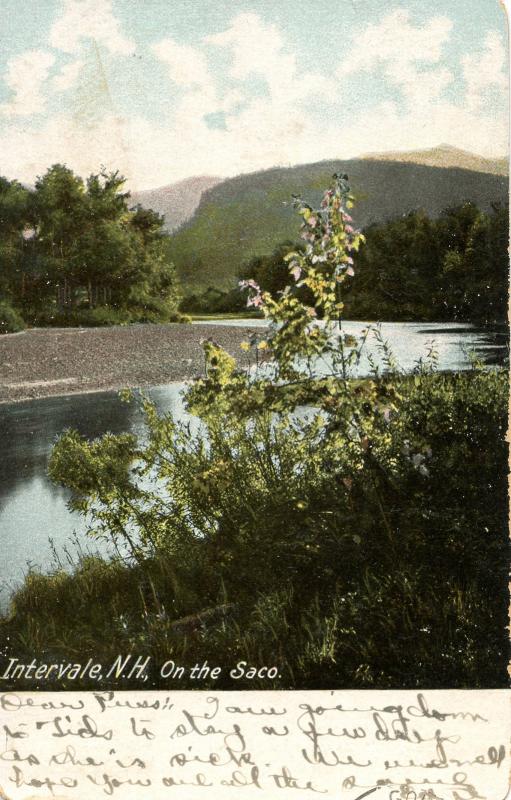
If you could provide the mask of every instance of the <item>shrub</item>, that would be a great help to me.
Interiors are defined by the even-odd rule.
[[[159,323],[166,322],[181,322],[186,321],[186,317],[179,312],[160,309],[154,306],[149,306],[145,308],[125,309],[114,308],[110,306],[99,306],[93,309],[83,308],[78,308],[67,311],[54,310],[53,312],[44,311],[34,315],[34,324],[42,326],[63,327],[100,327],[114,325],[125,325],[135,322]]]
[[[235,289],[228,291],[223,291],[210,287],[201,293],[188,295],[182,299],[180,306],[180,310],[187,312],[202,314],[213,314],[242,312],[246,310],[246,299],[239,290]]]
[[[8,301],[4,300],[0,300],[0,334],[7,333],[13,333],[21,331],[25,328],[25,323],[20,313],[10,305]]]

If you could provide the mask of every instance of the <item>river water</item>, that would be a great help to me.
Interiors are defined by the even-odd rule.
[[[0,405],[0,551],[3,557],[0,569],[0,604],[4,606],[11,591],[31,568],[49,570],[54,562],[54,549],[63,565],[75,561],[78,549],[108,553],[104,543],[90,542],[81,519],[67,510],[67,492],[52,485],[46,474],[48,458],[55,440],[66,428],[74,428],[89,438],[95,438],[108,431],[115,433],[129,431],[143,435],[143,419],[135,404],[122,403],[116,392],[101,392]],[[460,324],[383,323],[381,327],[382,336],[389,344],[402,369],[411,370],[418,357],[424,356],[432,341],[438,354],[438,369],[457,370],[470,368],[470,352],[487,364],[504,364],[507,352],[507,341],[504,336]],[[153,388],[147,392],[160,410],[183,416],[182,384],[170,384]],[[357,337],[368,324],[360,322],[347,322],[344,331]],[[217,324],[248,325],[246,320],[219,320]],[[377,360],[380,354],[370,338],[368,348]],[[367,372],[368,361],[361,359],[359,373]],[[263,328],[263,320],[254,320],[249,323]]]

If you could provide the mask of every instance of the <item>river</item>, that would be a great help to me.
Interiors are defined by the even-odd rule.
[[[115,392],[97,393],[48,398],[0,406],[0,543],[3,560],[0,576],[0,604],[4,606],[9,595],[29,569],[49,570],[55,562],[55,550],[62,564],[68,565],[75,560],[79,549],[107,553],[108,549],[105,544],[90,541],[85,535],[83,522],[66,508],[67,492],[52,485],[46,474],[48,458],[56,438],[67,428],[73,428],[92,439],[108,431],[115,433],[128,431],[143,434],[143,418],[135,406],[122,403]],[[381,329],[383,338],[388,342],[402,369],[411,370],[418,357],[424,356],[432,341],[438,354],[438,368],[444,370],[469,369],[471,352],[487,364],[504,363],[507,351],[507,341],[504,336],[460,324],[446,323],[383,323]],[[179,416],[183,416],[182,383],[152,388],[147,392],[161,411],[172,411]],[[368,324],[360,322],[347,322],[345,332],[357,336]],[[219,325],[247,325],[247,320],[218,320]],[[359,372],[367,371],[367,359],[361,359]],[[378,352],[371,340],[368,349],[378,359]],[[257,327],[264,326],[263,320],[253,320]]]

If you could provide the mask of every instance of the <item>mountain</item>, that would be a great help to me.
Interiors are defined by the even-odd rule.
[[[508,177],[457,168],[362,158],[342,161],[335,160],[284,168],[275,168],[243,175],[226,180],[203,192],[200,202],[192,218],[179,229],[168,242],[169,254],[177,267],[185,293],[213,286],[222,290],[234,286],[239,268],[253,256],[271,252],[278,243],[288,240],[297,241],[300,221],[292,205],[292,194],[302,195],[312,206],[318,203],[334,172],[348,173],[357,202],[352,213],[358,228],[398,217],[420,207],[435,218],[446,208],[471,200],[483,209],[489,210],[492,202],[508,200]]]
[[[134,205],[139,204],[147,208],[151,208],[165,217],[165,229],[170,232],[177,229],[193,215],[200,201],[203,192],[219,183],[223,179],[212,176],[196,176],[160,188],[131,193],[131,199]]]
[[[509,162],[506,157],[490,159],[446,144],[429,149],[403,152],[385,152],[368,154],[362,157],[369,160],[392,161],[404,163],[412,163],[446,168],[457,167],[473,171],[499,175],[509,175]]]

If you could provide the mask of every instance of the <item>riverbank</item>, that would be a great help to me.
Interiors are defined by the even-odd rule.
[[[246,327],[199,324],[190,325],[177,323],[144,325],[116,326],[105,328],[41,328],[31,329],[18,334],[8,334],[0,337],[0,403],[79,393],[149,386],[192,378],[202,372],[204,365],[201,340],[210,336],[232,355],[240,359],[247,358],[239,346],[251,330],[249,320]]]

